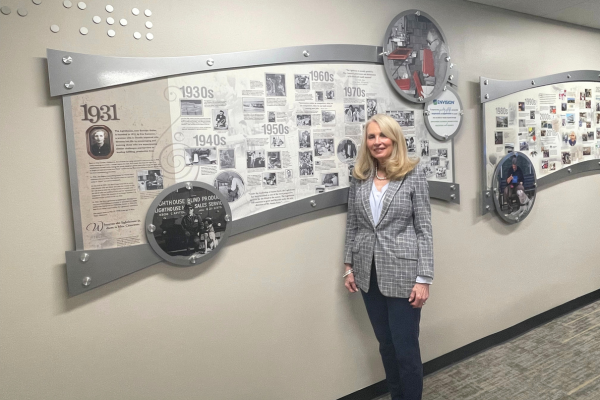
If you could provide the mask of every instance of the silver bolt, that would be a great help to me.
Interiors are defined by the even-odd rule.
[[[572,172],[571,168],[568,168],[568,173],[571,173]]]
[[[418,101],[422,102],[424,99],[421,95],[418,99]]]
[[[229,214],[226,214],[224,218],[225,221],[228,222],[229,222],[231,218],[230,218]]]
[[[68,57],[63,57],[62,60],[64,64],[68,64],[67,65],[72,63],[72,57],[70,56],[66,56]]]
[[[426,110],[425,112],[424,110],[424,115],[429,116],[430,115],[430,111]]]
[[[485,209],[488,210],[490,210],[490,206],[488,205],[486,205]]]
[[[449,62],[451,59],[448,55],[445,59],[445,61]]]
[[[489,94],[485,94],[484,98],[485,96],[485,99],[489,99],[490,95],[489,97]]]
[[[82,281],[83,286],[89,286],[91,283],[91,278],[89,277],[84,277]]]
[[[517,216],[516,221],[519,222],[519,218]]]
[[[450,185],[450,189],[454,191],[456,188],[456,186],[454,185]]]
[[[422,15],[421,14],[421,12],[420,11],[416,11],[415,15],[416,14],[418,16]]]
[[[206,62],[208,66],[213,66],[214,64],[214,60],[212,59],[208,59]]]
[[[460,112],[461,117],[463,114],[464,116],[464,112],[462,109]]]
[[[487,78],[484,82],[484,85],[488,85],[489,84],[489,80]]]
[[[196,257],[197,256],[193,255],[189,257],[189,260],[191,264],[195,264],[196,262]]]
[[[444,86],[443,91],[446,91],[447,90],[447,86]]]
[[[535,85],[535,81],[533,79],[531,82],[532,85]]]
[[[185,189],[192,190],[193,188],[193,187],[191,183],[192,182],[186,182],[185,187],[187,188]]]
[[[486,192],[486,197],[488,197],[489,198],[491,194],[489,193],[491,192]]]
[[[156,230],[156,226],[152,224],[150,224],[147,226],[147,230],[151,233],[152,233]]]
[[[451,194],[450,197],[450,198],[454,200],[456,197],[456,195],[455,194]]]
[[[389,51],[385,51],[381,53],[380,52],[379,56],[385,56],[387,57],[390,53]]]
[[[304,57],[309,57],[310,55],[310,53],[306,50],[304,50],[303,53]]]
[[[315,200],[310,200],[310,204],[312,207],[316,207],[316,205],[317,205]]]
[[[570,79],[571,77],[570,73],[569,75],[568,73],[567,78]]]
[[[81,262],[85,262],[84,263],[88,261],[90,257],[89,253],[85,253],[85,252],[81,254],[80,257]]]
[[[448,140],[449,139],[449,135],[447,134],[445,135],[444,136],[445,140]]]
[[[535,186],[533,187],[537,187],[537,183],[535,181],[533,185]]]
[[[451,70],[454,66],[454,65],[452,62],[449,67]]]
[[[450,75],[449,78],[449,80],[453,80],[454,76],[453,78],[453,75]]]
[[[494,188],[493,191],[496,192],[497,192],[497,188]]]
[[[74,86],[75,85],[73,81],[69,81],[71,82],[65,83],[65,85],[64,85],[66,89],[72,89]]]

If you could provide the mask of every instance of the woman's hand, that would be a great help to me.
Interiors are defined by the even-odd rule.
[[[421,283],[416,283],[413,288],[409,298],[409,303],[411,303],[414,308],[421,308],[425,303],[429,296],[429,285]]]
[[[358,289],[355,283],[354,276],[354,275],[355,274],[351,273],[345,277],[345,282],[344,284],[350,293],[353,293],[358,291]],[[347,271],[351,269],[351,265],[349,264],[345,264],[345,271]]]

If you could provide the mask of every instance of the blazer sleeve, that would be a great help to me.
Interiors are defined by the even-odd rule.
[[[358,229],[357,218],[355,210],[356,184],[356,180],[357,179],[353,178],[349,189],[348,200],[348,205],[345,242],[344,259],[344,263],[351,264],[353,263],[352,253],[352,249],[354,242],[355,237]]]
[[[413,214],[414,226],[417,237],[418,245],[418,251],[417,276],[429,277],[433,279],[434,275],[433,248],[433,243],[431,219],[430,197],[429,196],[428,183],[420,165],[415,168],[415,187],[413,195]]]

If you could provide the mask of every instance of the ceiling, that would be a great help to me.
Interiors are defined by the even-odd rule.
[[[470,1],[536,16],[579,25],[593,28],[600,29],[600,0],[468,0]]]

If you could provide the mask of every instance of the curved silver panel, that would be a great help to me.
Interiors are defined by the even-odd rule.
[[[587,81],[595,81],[600,82],[600,71],[590,70],[582,70],[578,71],[572,71],[525,80],[517,81],[513,81],[497,80],[480,76],[480,100],[482,104],[516,92],[537,87],[566,82]]]
[[[265,50],[182,57],[151,57],[145,58],[123,57],[110,57],[47,49],[47,55],[51,96],[58,96],[163,77],[196,72],[213,71],[243,67],[309,62],[361,62],[382,64],[381,46],[334,44],[330,45],[320,45],[300,46]]]

